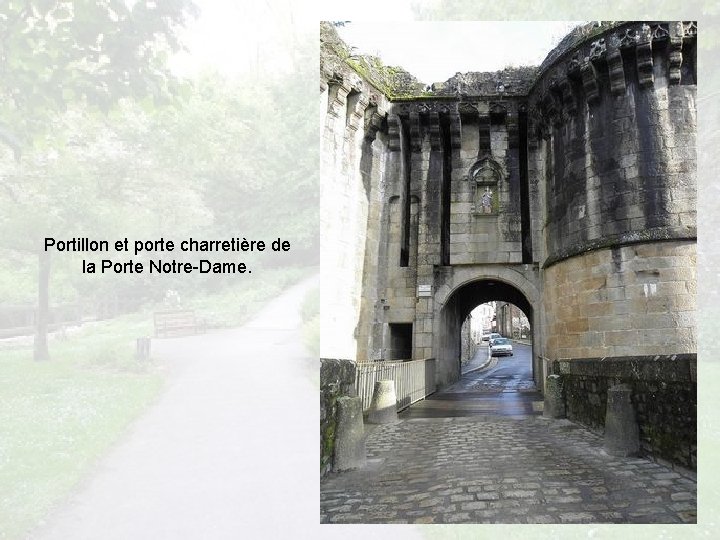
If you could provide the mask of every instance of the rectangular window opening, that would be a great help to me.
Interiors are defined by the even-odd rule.
[[[413,323],[389,323],[390,337],[390,346],[387,357],[388,360],[408,360],[412,358],[412,345]]]

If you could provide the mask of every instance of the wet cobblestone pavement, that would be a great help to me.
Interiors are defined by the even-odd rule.
[[[321,523],[692,523],[696,522],[696,480],[645,458],[620,458],[607,455],[602,449],[603,438],[567,420],[549,420],[542,417],[541,397],[525,376],[509,375],[501,369],[510,369],[510,363],[500,361],[501,368],[492,367],[485,373],[468,375],[451,388],[411,407],[400,415],[401,421],[393,425],[368,426],[367,450],[368,464],[364,469],[329,475],[321,482]],[[503,387],[502,379],[511,384]]]
[[[418,419],[377,427],[367,439],[368,465],[365,469],[329,476],[321,484],[321,522],[328,523],[695,523],[696,482],[647,459],[610,457],[601,450],[602,439],[568,421],[550,421],[539,417],[522,419],[476,416],[469,418]]]

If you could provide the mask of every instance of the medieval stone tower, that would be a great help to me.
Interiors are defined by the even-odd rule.
[[[401,70],[384,66],[375,58],[351,56],[330,25],[321,26],[322,357],[360,360],[436,358],[438,386],[448,385],[459,377],[460,325],[478,304],[494,300],[508,301],[523,309],[533,328],[533,373],[539,389],[550,371],[563,375],[569,415],[594,426],[603,423],[601,407],[608,385],[622,380],[631,383],[645,435],[664,417],[670,434],[694,432],[695,405],[696,109],[696,25],[693,21],[589,24],[572,31],[538,68],[508,69],[500,72],[459,74],[444,83],[426,87]],[[695,447],[676,448],[660,434],[650,442],[658,452],[690,465]]]

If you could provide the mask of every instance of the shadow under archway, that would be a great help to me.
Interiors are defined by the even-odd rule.
[[[460,379],[461,373],[460,361],[461,351],[461,327],[465,319],[476,306],[489,302],[498,301],[508,302],[515,305],[524,312],[530,322],[531,328],[535,329],[535,315],[533,307],[524,294],[516,287],[498,279],[480,279],[464,284],[452,292],[440,313],[439,346],[436,353],[437,371],[437,381],[439,389],[444,388]],[[534,379],[537,385],[538,375],[534,359],[532,365]]]

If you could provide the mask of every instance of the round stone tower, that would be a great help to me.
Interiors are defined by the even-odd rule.
[[[529,98],[534,151],[529,155],[544,188],[544,291],[546,355],[554,360],[696,352],[695,311],[696,197],[696,65],[696,24],[678,23],[629,23],[607,27],[590,25],[575,32],[548,56]]]
[[[637,412],[643,450],[691,468],[695,467],[696,411],[696,328],[694,319],[696,303],[696,24],[692,22],[638,22],[607,26],[589,25],[576,31],[549,55],[529,96],[529,167],[540,186],[542,215],[541,251],[542,266],[544,355],[563,380],[568,417],[602,429],[608,389],[618,382],[629,383]]]

